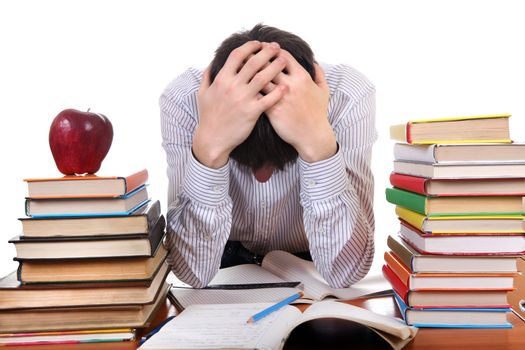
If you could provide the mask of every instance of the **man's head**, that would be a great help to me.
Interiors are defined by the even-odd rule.
[[[234,149],[230,155],[236,161],[253,169],[258,169],[270,165],[282,170],[287,163],[295,161],[298,155],[297,151],[289,144],[282,140],[274,130],[264,112],[259,118],[253,130],[246,140]],[[281,48],[289,52],[302,67],[315,79],[314,55],[308,44],[299,37],[291,33],[272,27],[258,24],[253,29],[236,33],[227,38],[217,49],[210,68],[210,77],[213,81],[233,50],[249,41],[256,40],[262,42],[277,42]]]

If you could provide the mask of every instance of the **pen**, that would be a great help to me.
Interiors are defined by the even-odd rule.
[[[278,310],[283,307],[300,298],[303,297],[304,293],[303,292],[299,292],[295,294],[294,294],[271,306],[261,311],[250,317],[247,321],[247,323],[253,323],[265,317],[273,312]]]
[[[175,317],[175,315],[169,317],[162,322],[160,324],[147,334],[140,339],[139,346],[140,346],[147,340],[155,334],[167,323]]]

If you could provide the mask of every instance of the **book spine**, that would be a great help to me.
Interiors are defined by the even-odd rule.
[[[433,163],[437,162],[435,155],[436,144],[426,145],[414,145],[410,144],[396,143],[394,146],[394,159],[404,161],[414,161],[428,163]]]
[[[387,265],[383,265],[382,270],[383,275],[388,282],[389,282],[393,289],[402,299],[406,301],[408,296],[409,290],[405,284],[399,279]]]
[[[123,178],[124,182],[125,193],[128,193],[134,190],[140,186],[146,183],[148,179],[148,171],[144,169],[136,173],[125,178]]]
[[[428,192],[426,190],[426,184],[428,180],[427,178],[413,176],[396,173],[392,172],[390,176],[390,182],[392,186],[398,188],[412,192],[418,193],[424,195],[428,195]]]
[[[409,144],[413,143],[412,142],[412,137],[411,132],[412,122],[408,122],[406,125],[405,136],[406,134],[406,142]]]
[[[387,252],[384,254],[384,258],[386,262],[386,264],[398,277],[405,285],[410,286],[410,282],[411,276],[410,271],[398,261],[391,255]]]
[[[396,214],[398,217],[412,226],[423,232],[427,233],[423,228],[425,220],[426,220],[426,216],[420,214],[399,206],[396,206],[395,210]]]
[[[407,267],[408,265],[412,271],[413,269],[413,253],[406,247],[401,243],[395,239],[390,234],[387,239],[387,245],[391,250],[393,255],[403,262]]]
[[[386,188],[386,197],[387,201],[393,204],[406,208],[423,215],[427,215],[427,197],[422,195],[399,189],[395,188]]]

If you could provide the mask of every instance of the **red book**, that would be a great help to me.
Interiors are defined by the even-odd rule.
[[[408,175],[396,173],[391,173],[390,178],[390,182],[394,187],[417,193],[428,196],[508,196],[525,195],[525,178],[481,178],[459,179],[435,179]]]

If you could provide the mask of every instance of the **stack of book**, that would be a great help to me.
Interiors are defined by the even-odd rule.
[[[394,171],[389,178],[393,187],[386,190],[386,200],[396,205],[396,213],[400,221],[399,237],[389,236],[383,273],[394,289],[398,306],[407,323],[418,327],[497,328],[511,327],[506,315],[510,310],[506,294],[514,289],[513,281],[517,271],[516,256],[525,253],[524,205],[525,185],[525,144],[511,143],[508,123],[510,115],[482,116],[415,121],[391,127],[391,138],[403,142],[394,145]]]
[[[10,240],[16,247],[16,261],[20,262],[18,270],[0,280],[0,343],[18,344],[23,343],[105,341],[128,340],[133,338],[135,328],[147,327],[167,294],[168,286],[165,281],[169,268],[165,261],[167,252],[162,243],[166,222],[162,215],[159,201],[151,201],[147,192],[148,171],[143,170],[125,177],[75,176],[47,179],[28,179],[28,196],[26,200],[26,218],[21,218],[22,234]]]

